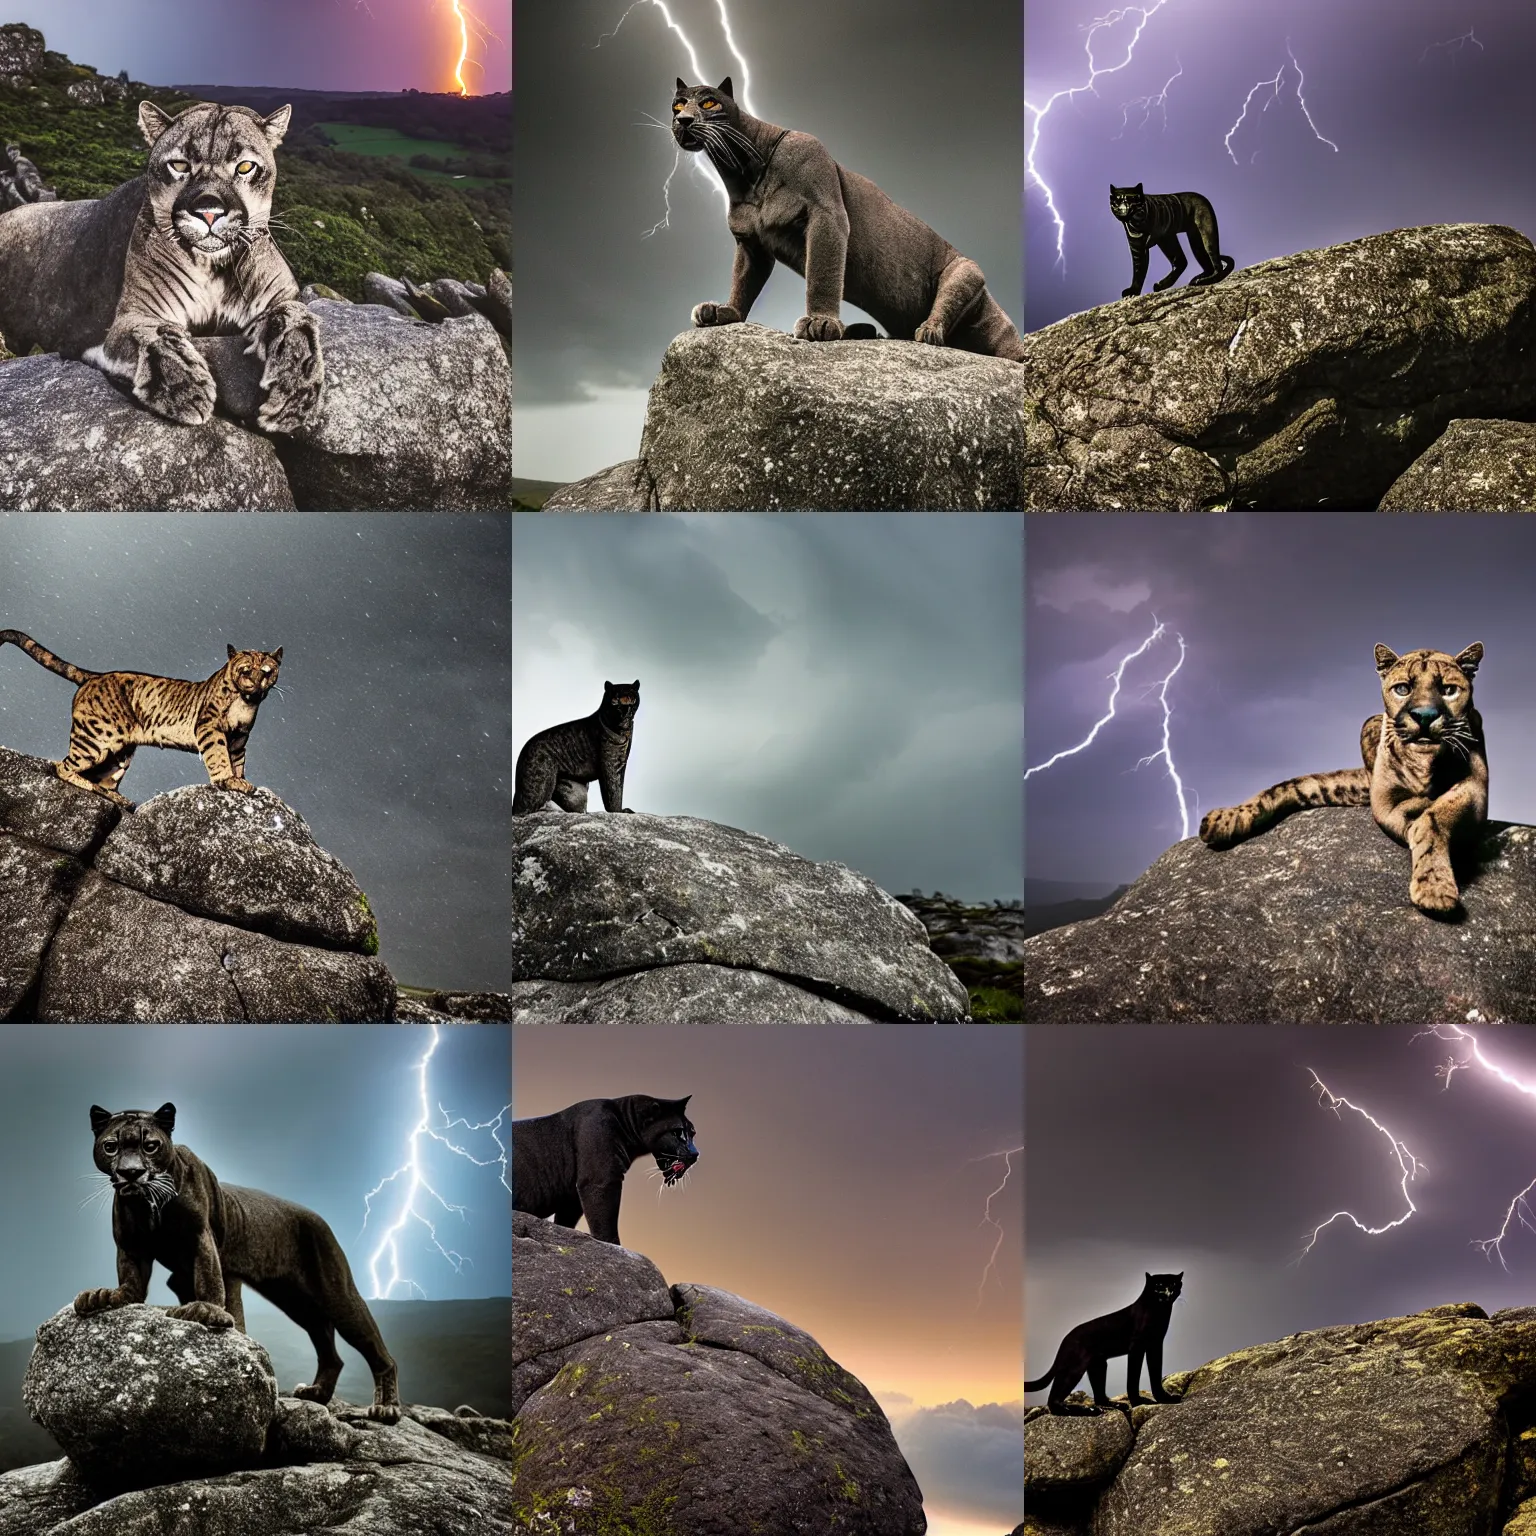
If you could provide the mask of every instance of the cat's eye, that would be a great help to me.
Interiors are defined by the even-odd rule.
[[[171,169],[179,173],[186,173],[191,169],[188,161],[181,159],[168,161],[167,163]]]
[[[1444,697],[1454,697],[1459,691],[1459,685],[1451,684],[1441,684],[1441,691]]]
[[[1407,697],[1411,691],[1411,686],[1403,682],[1392,686],[1392,693],[1399,697]]]
[[[719,102],[712,98],[706,98],[700,103],[706,110],[713,110],[719,107]]]
[[[146,1151],[153,1152],[158,1150],[160,1146],[159,1140],[149,1139],[144,1142],[144,1147]]]
[[[247,175],[255,169],[255,162],[250,160],[243,160],[237,164],[236,169],[237,174]]]

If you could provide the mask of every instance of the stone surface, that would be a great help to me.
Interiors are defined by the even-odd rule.
[[[513,981],[599,981],[665,966],[699,963],[765,972],[863,1013],[893,1021],[964,1020],[968,1013],[968,994],[952,972],[932,953],[921,921],[869,880],[837,862],[812,862],[763,837],[696,818],[542,812],[512,818]]]
[[[1449,225],[1400,230],[1264,262],[1210,286],[1177,288],[1097,307],[1025,336],[1026,446],[1024,476],[1026,510],[1371,509],[1455,418],[1536,415],[1536,352],[1527,344],[1536,310],[1536,247],[1514,229],[1493,225]]]
[[[36,29],[22,24],[8,24],[0,27],[0,74],[34,75],[42,68],[45,45],[45,35]]]
[[[89,872],[85,877],[44,961],[37,1013],[39,1022],[381,1022],[394,1017],[395,986],[385,965],[375,958],[281,941],[243,928],[198,917]]]
[[[7,426],[0,443],[0,509],[22,511],[293,510],[294,500],[272,442],[217,416],[201,427],[171,424],[134,402],[88,364],[42,354],[0,363],[0,418]]]
[[[1118,1412],[1104,1412],[1097,1416],[1057,1416],[1039,1411],[1025,1421],[1025,1497],[1027,1502],[1094,1493],[1114,1476],[1130,1453],[1135,1437],[1129,1416]]]
[[[80,1319],[70,1305],[41,1325],[23,1386],[23,1401],[30,1415],[52,1434],[67,1456],[96,1488],[119,1490],[255,1466],[260,1460],[277,1400],[277,1386],[266,1350],[242,1332],[172,1319],[160,1308],[138,1304]]]
[[[318,318],[326,371],[326,389],[317,418],[295,434],[275,440],[297,504],[306,509],[502,509],[511,505],[511,371],[495,328],[481,316],[445,319],[438,325],[407,319],[380,305],[316,300],[309,306]]]
[[[0,945],[0,1020],[5,1020],[18,1010],[38,980],[45,955],[85,872],[85,866],[72,857],[0,832],[0,932],[5,936]]]
[[[248,795],[195,784],[160,794],[118,824],[97,855],[96,869],[111,880],[200,916],[218,919],[282,939],[369,954],[378,953],[377,929],[366,898],[348,869],[317,845],[304,819],[270,790],[260,788]]]
[[[640,452],[660,510],[731,510],[1018,509],[1022,504],[1024,374],[1017,363],[951,349],[888,340],[815,343],[749,323],[687,331],[670,344],[650,396]]]
[[[1536,424],[1502,420],[1456,420],[1390,485],[1377,510],[1408,512],[1452,511],[1463,512],[1536,512]]]
[[[683,963],[642,971],[604,981],[568,982],[544,980],[513,983],[510,997],[512,1022],[617,1024],[665,1022],[675,1024],[813,1024],[873,1022],[869,1015],[760,971],[702,963]]]
[[[1494,822],[1460,872],[1465,919],[1440,922],[1417,911],[1408,901],[1409,853],[1377,828],[1366,808],[1325,808],[1295,813],[1253,839],[1218,853],[1192,838],[1173,845],[1104,915],[1049,931],[1024,943],[1025,1018],[1030,1023],[1161,1023],[1416,1024],[1536,1020],[1536,827]]]
[[[59,779],[51,762],[14,752],[0,745],[0,829],[62,852],[91,857],[121,816],[119,808],[102,797],[85,793]]]
[[[516,1376],[513,1517],[529,1530],[542,1512],[594,1510],[569,1528],[594,1533],[596,1510],[611,1511],[631,1528],[672,1529],[698,1536],[739,1536],[743,1531],[837,1531],[848,1536],[920,1536],[927,1529],[919,1491],[879,1408],[863,1387],[800,1329],[742,1299],[709,1287],[679,1284],[669,1291],[649,1261],[612,1245],[514,1213],[514,1365]]]
[[[635,459],[622,462],[576,482],[563,486],[545,501],[543,511],[570,511],[575,510],[637,512],[656,510],[655,491],[642,459]]]

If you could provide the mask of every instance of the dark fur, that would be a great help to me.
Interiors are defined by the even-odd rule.
[[[845,337],[839,309],[844,298],[873,315],[893,337],[1022,361],[1024,350],[1018,331],[987,290],[982,271],[921,220],[889,198],[872,181],[838,165],[817,138],[754,118],[735,102],[729,76],[718,87],[690,86],[678,78],[672,113],[673,138],[686,151],[707,153],[730,195],[728,226],[737,243],[728,303],[702,303],[692,311],[696,327],[744,321],[778,261],[806,279],[806,315],[796,322],[795,337],[820,341]]]
[[[668,1184],[677,1182],[697,1159],[694,1128],[684,1112],[690,1096],[667,1102],[645,1095],[585,1100],[551,1115],[512,1122],[512,1177],[514,1209],[572,1228],[584,1214],[592,1237],[619,1245],[618,1220],[624,1176],[634,1162],[651,1154]]]
[[[1142,1362],[1145,1357],[1153,1399],[1167,1404],[1179,1400],[1165,1390],[1162,1372],[1162,1346],[1171,1318],[1172,1305],[1182,1291],[1182,1272],[1178,1275],[1146,1273],[1143,1291],[1131,1305],[1076,1326],[1063,1339],[1049,1372],[1035,1380],[1025,1380],[1025,1391],[1036,1391],[1050,1383],[1048,1407],[1052,1414],[1098,1414],[1103,1408],[1116,1406],[1106,1392],[1107,1360],[1121,1356],[1128,1356],[1127,1396],[1130,1407],[1143,1402],[1139,1386]],[[1086,1371],[1093,1392],[1094,1406],[1077,1407],[1064,1401]]]
[[[629,810],[623,804],[624,778],[632,742],[633,720],[638,707],[639,679],[630,685],[617,685],[604,681],[604,701],[592,715],[546,729],[527,739],[516,763],[512,815],[535,813],[551,801],[567,812],[586,812],[589,782],[598,781],[605,811],[613,814]]]
[[[397,1368],[355,1283],[344,1253],[326,1221],[308,1209],[257,1190],[223,1184],[188,1148],[172,1144],[176,1108],[169,1102],[155,1112],[91,1110],[95,1164],[114,1185],[112,1224],[117,1250],[118,1286],[80,1292],[73,1305],[78,1316],[145,1302],[154,1262],[169,1270],[168,1283],[181,1304],[167,1315],[212,1327],[245,1329],[240,1287],[247,1284],[306,1331],[318,1354],[315,1383],[295,1387],[293,1396],[328,1404],[343,1366],[334,1341],[337,1332],[369,1362],[376,1388],[370,1417],[394,1423],[400,1417]]]
[[[1156,292],[1174,285],[1188,265],[1178,237],[1184,233],[1203,271],[1191,280],[1191,285],[1215,283],[1234,270],[1234,259],[1221,253],[1217,220],[1212,203],[1200,193],[1145,194],[1140,183],[1128,188],[1110,187],[1110,210],[1123,225],[1133,258],[1133,284],[1122,292],[1122,297],[1140,295],[1147,272],[1150,244],[1155,244],[1170,261],[1171,271],[1153,285]]]

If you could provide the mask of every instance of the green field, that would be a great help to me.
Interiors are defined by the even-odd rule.
[[[413,138],[393,129],[337,122],[328,122],[315,125],[337,149],[356,154],[397,160],[413,175],[466,187],[499,185],[509,182],[511,178],[489,178],[466,175],[456,176],[444,172],[421,169],[408,164],[413,155],[426,155],[441,160],[454,155],[468,155],[471,150],[441,141]]]

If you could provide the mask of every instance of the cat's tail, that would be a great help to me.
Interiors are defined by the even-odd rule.
[[[98,673],[79,668],[63,660],[21,631],[0,629],[0,645],[9,642],[15,644],[40,665],[78,685],[102,675]]]
[[[1229,255],[1224,254],[1219,257],[1220,267],[1219,280],[1232,273],[1235,269],[1235,260]]]
[[[1050,1384],[1055,1373],[1054,1362],[1053,1367],[1044,1376],[1032,1381],[1025,1381],[1024,1386],[1026,1392],[1039,1390]]]

